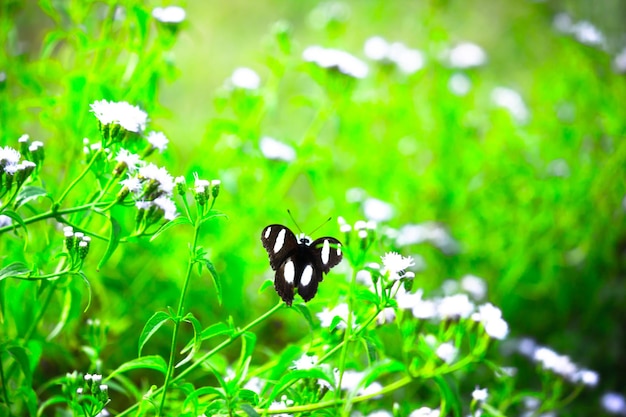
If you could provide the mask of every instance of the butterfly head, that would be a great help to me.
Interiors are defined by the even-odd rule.
[[[303,233],[300,233],[297,238],[298,242],[303,244],[310,245],[312,241],[311,238]]]

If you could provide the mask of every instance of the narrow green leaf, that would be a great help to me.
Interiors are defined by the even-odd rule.
[[[258,417],[260,416],[250,404],[245,403],[240,405],[241,410],[243,410],[246,414],[247,416],[252,417]],[[244,391],[248,391],[246,390],[241,390]],[[255,395],[257,394],[255,393],[254,393]]]
[[[192,360],[194,356],[200,349],[202,340],[200,336],[202,331],[202,326],[200,322],[190,313],[185,316],[184,321],[191,323],[194,331],[193,342],[192,348],[187,356],[177,364],[174,366],[177,368]]]
[[[159,311],[154,313],[151,317],[146,323],[140,335],[138,345],[138,356],[141,356],[142,349],[151,336],[156,333],[159,328],[166,322],[171,319],[171,316],[165,312]]]
[[[53,330],[51,331],[46,340],[49,341],[56,337],[62,330],[66,324],[70,316],[70,312],[72,308],[73,298],[73,292],[69,286],[65,290],[62,309],[61,314],[59,321]]]
[[[190,224],[189,220],[187,217],[183,216],[179,216],[174,219],[165,223],[159,227],[159,229],[151,236],[150,241],[154,240],[164,232],[170,228],[174,226],[185,224]]]
[[[379,359],[378,349],[372,339],[366,336],[365,336],[360,339],[364,346],[367,353],[368,357],[369,364],[370,366],[378,361]]]
[[[207,268],[212,278],[213,282],[215,286],[218,299],[218,302],[221,306],[222,300],[222,288],[221,281],[217,272],[213,264],[206,257],[201,259],[200,260],[201,264]]]
[[[31,275],[31,270],[24,264],[19,262],[15,262],[8,265],[0,270],[0,281],[6,278],[15,277],[25,277]]]
[[[1,212],[2,215],[5,215],[9,217],[14,221],[17,223],[27,232],[26,224],[24,222],[22,218],[17,212],[8,209]]]
[[[205,222],[214,218],[222,217],[227,218],[227,216],[225,213],[215,210],[211,210],[211,211],[207,213],[204,217],[201,218],[200,223],[201,224]]]
[[[160,372],[165,375],[167,371],[167,365],[165,361],[162,357],[155,355],[145,356],[132,360],[121,365],[115,370],[107,376],[106,381],[112,378],[118,374],[132,370],[139,369],[152,369]]]
[[[406,370],[406,366],[401,362],[393,360],[388,360],[376,364],[369,368],[369,372],[366,375],[361,382],[361,385],[365,387],[375,381],[380,379],[380,377],[387,374],[398,373],[402,373],[404,374]]]
[[[452,378],[446,378],[442,376],[434,376],[433,379],[438,387],[441,394],[441,409],[442,415],[448,415],[448,410],[453,410],[453,416],[462,416],[462,405],[457,391],[456,395],[453,389],[454,383]]]
[[[274,286],[274,281],[269,279],[266,279],[261,285],[259,288],[258,293],[261,293],[268,288]]]
[[[231,336],[234,330],[224,323],[220,322],[212,325],[205,329],[201,332],[199,337],[201,341],[207,340],[214,337],[224,334]],[[184,353],[190,349],[193,345],[194,341],[190,341],[182,350],[181,353]]]
[[[120,224],[115,218],[111,216],[109,220],[111,224],[110,230],[110,234],[108,242],[107,248],[102,258],[97,267],[98,272],[109,259],[114,252],[118,245],[120,240],[121,228]]]
[[[37,417],[44,415],[44,413],[45,409],[53,405],[58,404],[66,403],[67,399],[63,396],[59,395],[56,395],[44,401],[39,407],[37,411]]]
[[[46,190],[42,188],[33,186],[24,186],[19,192],[16,199],[16,203],[15,208],[18,208],[31,201],[43,196],[49,196]]]
[[[301,314],[305,319],[308,323],[312,330],[314,327],[314,323],[313,318],[308,308],[304,303],[300,303],[295,305],[294,306],[297,312]]]
[[[29,363],[28,355],[26,351],[23,347],[15,345],[7,348],[7,350],[12,357],[13,357],[20,367],[25,377],[27,387],[32,385],[32,374],[31,369]]]

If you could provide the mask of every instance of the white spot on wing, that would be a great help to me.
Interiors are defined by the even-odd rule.
[[[311,265],[307,265],[304,269],[300,280],[300,285],[304,287],[306,287],[311,281],[313,273],[313,269]]]
[[[273,250],[275,254],[276,253],[279,252],[282,248],[283,247],[286,233],[286,229],[282,229],[278,234],[278,235],[274,244]]]
[[[271,231],[271,227],[267,227],[264,235],[265,239],[268,239],[270,235]]]
[[[341,250],[341,246],[339,243],[337,246],[336,252],[337,256],[341,256],[342,252]]]
[[[283,274],[285,281],[289,284],[293,284],[295,275],[294,262],[290,259],[284,264]]]
[[[322,262],[324,265],[328,264],[330,252],[330,248],[328,239],[324,239],[323,246],[321,252],[321,258]]]

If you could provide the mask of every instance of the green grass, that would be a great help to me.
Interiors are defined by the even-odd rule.
[[[522,415],[526,396],[539,399],[543,411],[578,417],[603,413],[599,400],[605,392],[624,392],[624,283],[625,113],[626,81],[613,68],[612,58],[620,49],[611,19],[605,17],[608,50],[584,44],[552,27],[558,6],[531,2],[506,5],[364,1],[335,6],[313,2],[214,3],[190,2],[182,26],[161,25],[151,16],[152,4],[131,0],[123,2],[124,18],[110,5],[95,2],[41,3],[6,2],[1,6],[0,107],[0,146],[17,148],[20,135],[44,142],[45,158],[20,188],[2,182],[0,214],[12,216],[12,226],[0,226],[0,415],[96,415],[103,407],[117,415],[267,415],[271,404],[287,397],[272,413],[338,415],[386,410],[402,417],[424,406],[460,417],[481,408],[486,415]],[[259,236],[266,225],[279,222],[295,230],[287,209],[306,233],[334,217],[313,236],[335,236],[345,244],[346,258],[326,276],[315,299],[286,308],[272,288],[273,274]],[[132,195],[116,203],[120,179],[112,175],[116,161],[83,153],[83,137],[93,144],[104,140],[114,156],[122,145],[188,182],[183,196],[173,191],[179,217],[171,224],[162,219],[139,227]],[[398,305],[397,290],[404,285],[431,300],[451,295],[451,285],[470,273],[482,278],[488,287],[486,301],[500,308],[510,330],[504,341],[491,338],[470,319],[419,320]],[[146,132],[160,130],[171,140],[166,150],[146,155],[145,133],[118,142],[105,137],[89,105],[103,99],[134,104],[149,114]],[[601,379],[595,389],[572,383],[515,351],[524,336],[567,356],[580,367],[597,371]],[[423,52],[425,67],[410,76],[364,57],[363,43],[375,34]],[[412,281],[393,282],[383,271],[371,270],[379,286],[376,294],[354,279],[358,271],[392,250],[425,262]],[[364,60],[370,68],[367,77],[359,80],[303,61],[302,52],[311,45],[342,49]],[[365,205],[369,197],[390,204],[394,215],[378,223],[365,240],[338,231],[338,216],[352,224],[366,218]],[[456,241],[458,250],[444,251],[431,241],[405,246],[396,244],[395,232],[410,224],[430,224]],[[443,57],[448,49],[466,40],[484,48],[488,62],[473,69],[451,68]],[[346,380],[356,369],[381,388],[368,393],[319,390],[318,378],[337,385],[333,369]],[[530,115],[524,122],[493,102],[492,93],[499,86],[518,91]],[[266,159],[258,143],[266,135],[292,146],[297,156],[292,162]],[[260,87],[250,91],[227,84],[235,67],[252,67],[261,77]],[[66,247],[60,223],[92,237],[86,258]],[[202,180],[220,179],[219,196],[200,206],[193,188],[195,172]],[[317,314],[346,302],[351,314],[326,329]],[[448,82],[461,73],[472,83],[467,95],[452,94]],[[83,380],[72,372],[102,374],[108,396]],[[292,370],[293,362],[308,352],[321,362],[311,369]],[[459,352],[449,364],[435,350],[450,341]],[[397,315],[392,323],[376,325],[377,312],[392,307]],[[487,402],[471,401],[475,386],[489,389]],[[262,391],[244,388],[253,376],[265,382]],[[502,373],[508,366],[517,368],[514,378]],[[190,361],[173,368],[191,352]]]

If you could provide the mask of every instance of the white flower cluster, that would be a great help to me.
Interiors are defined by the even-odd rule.
[[[407,47],[403,42],[390,42],[379,36],[374,36],[366,40],[364,47],[364,52],[367,57],[372,60],[387,64],[393,64],[402,72],[408,75],[412,74],[424,67],[425,59],[421,51]]]
[[[495,87],[491,93],[491,98],[495,105],[505,109],[512,115],[514,119],[520,123],[524,123],[528,121],[530,113],[520,94],[516,91],[510,88],[504,87]]]
[[[296,153],[293,147],[285,143],[271,137],[264,136],[260,139],[259,146],[261,151],[264,157],[271,160],[277,160],[286,162],[290,162],[294,161],[296,157]]]
[[[456,294],[430,300],[423,299],[423,290],[419,289],[414,293],[408,292],[401,286],[396,295],[396,299],[399,307],[403,309],[410,309],[415,317],[419,319],[448,320],[466,319],[470,318],[474,321],[478,322],[482,324],[486,332],[491,338],[501,340],[507,337],[508,331],[508,325],[502,317],[500,309],[488,303],[477,307],[469,298],[466,294]]]
[[[157,20],[162,23],[171,24],[177,24],[181,23],[185,20],[186,16],[186,10],[178,6],[168,6],[166,7],[158,7],[154,8],[152,12],[152,16]]]
[[[177,212],[175,204],[171,197],[173,192],[174,184],[173,177],[169,174],[165,168],[156,166],[152,163],[138,167],[134,166],[132,172],[129,168],[129,177],[120,182],[123,188],[132,194],[136,202],[137,208],[141,210],[149,210],[153,208],[162,212],[163,216],[166,220],[172,220],[177,216]],[[130,163],[134,162],[135,158],[127,155],[123,159]]]
[[[426,243],[432,244],[446,254],[454,254],[459,252],[460,246],[449,233],[442,224],[435,222],[427,222],[418,224],[409,224],[405,225],[398,230],[388,228],[385,232],[389,237],[395,239],[397,246],[401,247],[415,244]]]
[[[566,355],[561,355],[547,347],[538,345],[535,341],[529,338],[525,338],[518,341],[517,351],[528,357],[545,369],[561,376],[572,383],[580,383],[594,388],[599,383],[599,375],[594,371],[580,367],[576,364]]]
[[[320,321],[321,327],[328,328],[330,327],[335,317],[339,317],[341,319],[338,323],[336,329],[346,329],[348,320],[349,310],[347,303],[341,303],[332,309],[325,307],[323,311],[316,314]],[[356,323],[353,323],[353,328],[356,327]]]
[[[555,16],[553,23],[555,29],[563,33],[571,35],[579,42],[586,45],[597,47],[601,49],[606,49],[607,45],[606,35],[596,26],[590,22],[585,20],[575,22],[569,14],[565,13],[560,13]]]
[[[231,86],[237,88],[244,90],[258,90],[261,84],[261,79],[259,75],[252,69],[245,67],[240,67],[235,69],[228,81]]]
[[[344,51],[330,48],[325,48],[317,45],[307,47],[303,52],[302,57],[304,61],[312,63],[324,69],[332,70],[336,70],[343,74],[356,79],[363,79],[368,75],[369,69],[366,63],[349,53]]]
[[[447,52],[446,57],[449,65],[454,68],[464,69],[482,66],[487,60],[487,56],[484,50],[479,46],[470,42],[462,42],[453,47]]]
[[[36,163],[26,160],[21,160],[21,156],[20,152],[8,146],[0,147],[0,178],[5,174],[11,177],[18,176],[32,172],[36,166]],[[37,149],[44,144],[40,142],[35,142],[39,144]]]
[[[129,132],[140,133],[145,129],[148,119],[148,114],[138,107],[125,102],[110,102],[106,100],[98,100],[90,105],[91,110],[103,126],[113,124],[117,124]]]

